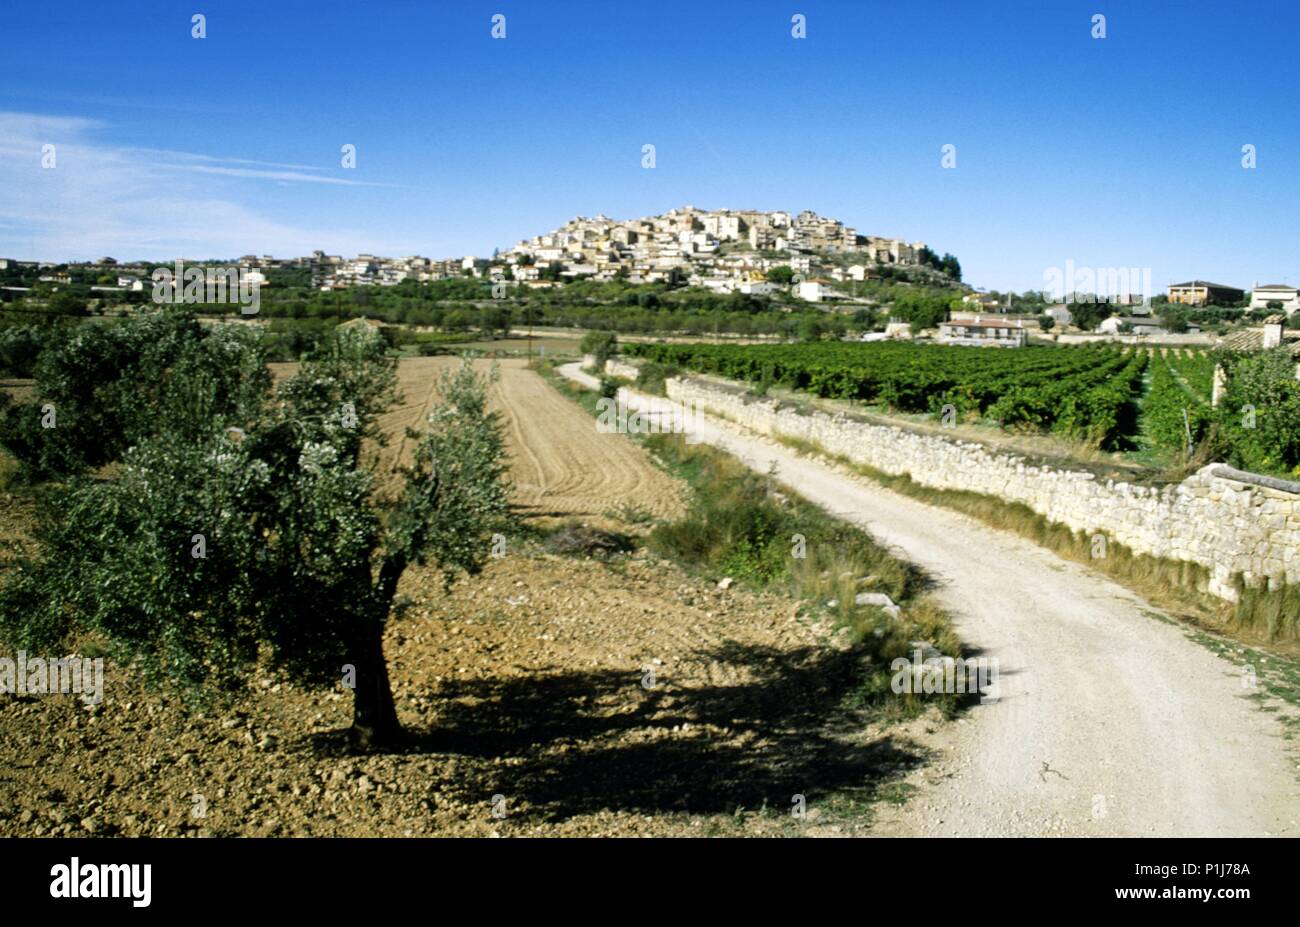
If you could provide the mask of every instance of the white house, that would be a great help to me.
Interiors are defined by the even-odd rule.
[[[1021,347],[1027,343],[1028,333],[1024,327],[1009,320],[983,320],[978,317],[974,320],[952,321],[941,323],[939,327],[938,342],[949,344],[976,346]]]
[[[717,293],[731,293],[736,287],[736,282],[734,278],[728,277],[702,277],[696,276],[691,278],[690,283],[695,286],[699,286]]]
[[[800,282],[798,286],[798,297],[810,302],[820,302],[835,299],[848,299],[846,295],[832,288],[829,280],[819,278]]]
[[[1270,284],[1272,285],[1255,286],[1251,292],[1250,309],[1266,309],[1271,301],[1279,303],[1288,316],[1295,312],[1300,306],[1300,289],[1289,285],[1281,284]]]
[[[1098,332],[1111,335],[1119,335],[1121,326],[1130,325],[1132,334],[1139,335],[1164,335],[1169,333],[1162,327],[1159,322],[1151,318],[1111,316],[1100,323],[1097,327]]]

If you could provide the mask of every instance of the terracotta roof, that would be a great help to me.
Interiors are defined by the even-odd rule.
[[[1220,343],[1220,347],[1230,351],[1243,353],[1261,351],[1263,344],[1263,330],[1258,328],[1240,330],[1230,333]],[[1300,333],[1284,332],[1282,346],[1286,347],[1292,356],[1300,359]]]
[[[1263,331],[1256,329],[1244,329],[1227,334],[1220,344],[1225,349],[1237,352],[1257,351],[1262,347]]]
[[[985,320],[977,321],[958,320],[941,323],[953,327],[980,328],[1023,330],[1023,326],[1014,323],[1010,321],[993,321]]]
[[[1241,290],[1239,288],[1228,285],[1220,284],[1199,280],[1195,280],[1187,282],[1168,285],[1172,288],[1203,287],[1209,288],[1231,290]]]

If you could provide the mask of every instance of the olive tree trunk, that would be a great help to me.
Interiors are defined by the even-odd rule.
[[[354,714],[350,738],[355,747],[369,749],[394,746],[401,741],[403,732],[397,716],[383,646],[383,635],[399,579],[405,568],[405,559],[395,557],[385,561],[376,587],[377,601],[373,620],[365,622],[359,629],[352,648],[351,661],[355,667]]]

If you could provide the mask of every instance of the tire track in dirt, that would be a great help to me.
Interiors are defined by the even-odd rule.
[[[635,507],[657,518],[669,518],[683,511],[681,486],[653,464],[644,450],[624,435],[598,433],[593,418],[560,394],[521,361],[508,360],[500,363],[500,378],[492,390],[493,406],[502,413],[515,483],[515,501],[527,515],[542,518],[581,518],[600,521],[607,511],[624,506]]]

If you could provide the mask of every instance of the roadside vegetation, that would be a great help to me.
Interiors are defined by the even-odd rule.
[[[691,486],[692,502],[682,518],[656,525],[645,540],[649,550],[713,581],[779,592],[802,604],[801,611],[810,618],[829,621],[840,630],[861,667],[852,689],[857,706],[888,718],[910,717],[932,704],[949,716],[968,698],[962,695],[893,693],[891,662],[899,658],[915,660],[918,648],[926,660],[938,655],[962,657],[965,653],[948,616],[931,600],[927,576],[896,557],[862,530],[833,517],[780,484],[780,474],[758,475],[724,452],[702,445],[688,444],[681,435],[653,434],[639,436],[656,461]],[[548,379],[594,414],[597,396],[551,373]],[[902,611],[896,618],[879,604],[881,594]]]

